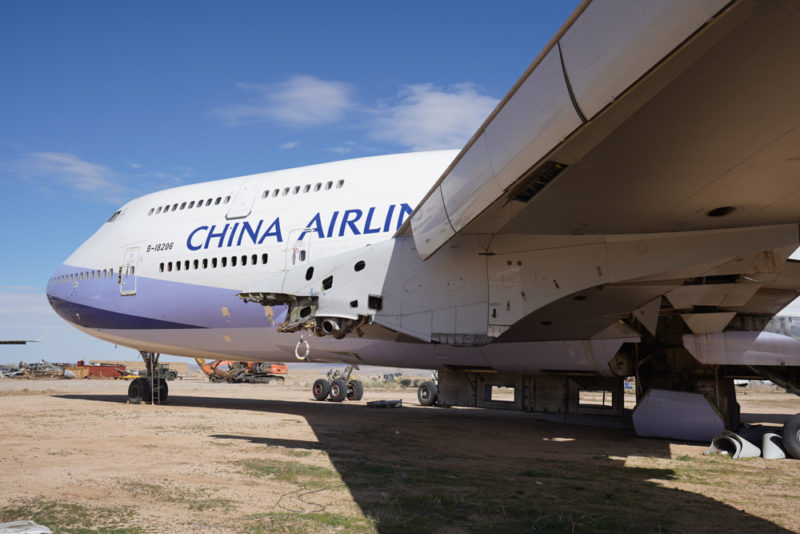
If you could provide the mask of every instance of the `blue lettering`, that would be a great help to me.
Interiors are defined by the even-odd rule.
[[[346,210],[344,214],[343,218],[338,235],[343,236],[347,225],[349,226],[354,235],[360,235],[360,231],[355,227],[355,222],[359,220],[363,214],[362,210],[358,209],[354,209],[350,210]],[[354,217],[351,222],[350,217],[352,215],[356,216]]]
[[[339,221],[340,211],[332,212],[325,231],[321,213],[317,212],[311,219],[298,237],[298,241],[302,241],[308,234],[314,234],[320,239],[333,237],[338,228],[338,236],[342,237],[349,233],[353,235],[367,235],[390,231],[394,220],[398,230],[413,210],[408,204],[402,203],[398,205],[392,204],[387,207],[387,212],[381,226],[380,215],[376,216],[377,206],[369,207],[366,213],[361,209],[346,209]],[[263,220],[259,220],[255,228],[247,221],[226,224],[219,232],[215,225],[198,227],[191,231],[186,240],[186,247],[192,251],[209,248],[216,244],[216,248],[228,247],[241,246],[247,235],[247,241],[257,245],[263,244],[268,237],[274,237],[276,242],[283,242],[280,218],[276,217],[266,230],[262,232]],[[363,227],[357,224],[363,220]],[[203,232],[207,232],[203,242]],[[195,243],[198,236],[201,242]]]
[[[257,243],[260,246],[268,236],[273,236],[277,238],[276,241],[278,242],[282,242],[282,236],[280,227],[279,218],[276,218],[270,226],[264,233]]]
[[[384,224],[383,228],[383,232],[388,232],[390,228],[391,221],[395,206],[393,203],[389,208]]]
[[[231,247],[237,229],[240,222],[236,222],[232,228],[230,236],[228,240],[227,247]]]
[[[251,242],[256,245],[258,233],[264,220],[260,220],[254,231],[248,221],[244,221],[242,228],[237,241],[237,246],[240,246],[245,232],[249,235]]]
[[[208,249],[210,243],[213,238],[219,238],[217,248],[222,248],[223,244],[226,233],[229,227],[229,224],[225,224],[224,230],[220,233],[214,233],[215,225],[212,225],[209,231],[209,233],[205,242],[204,249]]]
[[[402,225],[406,216],[412,214],[413,210],[408,204],[404,203],[401,206],[401,210],[398,217],[398,220],[396,229],[399,229]]]
[[[375,207],[370,207],[367,216],[363,232],[365,234],[372,234],[381,232],[380,226],[376,228],[370,228],[373,216],[375,211]]]
[[[192,244],[192,239],[196,233],[205,230],[209,228],[206,226],[201,226],[192,231],[189,235],[186,242],[188,250],[198,250],[201,248],[201,244],[196,246]]]
[[[328,230],[327,235],[328,238],[332,237],[335,226],[336,221],[340,212],[336,211],[332,214],[332,218],[330,222]]]
[[[306,226],[304,231],[300,235],[298,238],[298,241],[302,241],[308,232],[315,232],[319,238],[324,238],[325,236],[322,229],[322,224],[320,214],[318,212]]]

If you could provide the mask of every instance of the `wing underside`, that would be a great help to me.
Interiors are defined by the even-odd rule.
[[[780,224],[800,221],[800,153],[800,103],[795,94],[800,82],[800,4],[746,1],[660,2],[590,2],[582,5],[479,130],[412,215],[410,225],[418,253],[425,259],[459,234],[515,234],[548,235],[653,233]]]

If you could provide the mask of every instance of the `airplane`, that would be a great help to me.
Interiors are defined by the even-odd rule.
[[[800,34],[800,3],[749,0],[647,1],[583,1],[461,151],[437,151],[368,157],[182,186],[138,197],[121,207],[55,271],[46,288],[50,304],[59,315],[84,333],[138,350],[151,369],[161,353],[197,358],[267,361],[303,360],[438,370],[438,380],[420,385],[420,403],[519,409],[564,422],[625,421],[622,394],[626,377],[636,376],[637,405],[630,418],[637,435],[702,440],[741,423],[733,379],[767,379],[800,395],[800,347],[795,318],[777,315],[800,291],[800,263],[789,258],[800,245]],[[166,399],[166,383],[136,379],[127,392],[132,403],[147,397]],[[787,451],[800,458],[800,414],[788,418],[783,432]],[[313,391],[316,398],[342,400],[342,384],[322,384]],[[498,400],[500,388],[513,388],[513,400]]]

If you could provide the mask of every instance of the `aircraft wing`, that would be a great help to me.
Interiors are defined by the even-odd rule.
[[[800,99],[796,98],[800,80],[800,3],[714,0],[682,1],[590,0],[580,6],[488,118],[420,204],[400,233],[411,231],[418,254],[425,260],[458,234],[481,234],[492,239],[499,234],[582,235],[634,234],[759,226],[800,221]]]
[[[655,335],[660,317],[668,315],[696,335],[722,332],[726,328],[761,331],[772,316],[797,296],[795,266],[785,262],[800,243],[800,98],[800,3],[714,0],[684,1],[592,0],[581,5],[480,128],[391,241],[349,252],[258,283],[241,295],[266,306],[290,304],[283,332],[311,328],[319,335],[343,336],[371,323],[419,340],[459,346],[483,346],[494,343],[640,339],[646,332]]]

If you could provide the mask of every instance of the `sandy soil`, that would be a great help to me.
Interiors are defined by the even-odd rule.
[[[211,384],[199,379],[170,382],[170,403],[159,406],[126,404],[127,382],[108,380],[0,380],[0,521],[34,518],[61,532],[302,532],[306,530],[382,532],[404,531],[423,518],[426,532],[485,531],[487,517],[497,514],[495,531],[515,531],[519,525],[536,532],[548,516],[544,509],[559,508],[558,521],[567,513],[575,531],[595,531],[618,515],[637,514],[630,530],[712,531],[739,528],[762,531],[800,532],[800,461],[722,461],[701,456],[706,445],[637,438],[624,431],[560,425],[535,420],[527,414],[494,410],[424,408],[417,406],[415,389],[368,389],[362,402],[313,402],[309,387],[315,376],[298,372],[285,385]],[[779,427],[788,414],[800,412],[800,399],[769,387],[739,392],[746,421]],[[448,492],[448,478],[470,496],[485,482],[486,493],[493,492],[503,511],[477,511],[480,506],[442,497],[435,512],[418,512],[409,496]],[[366,400],[402,399],[400,409],[368,409]],[[582,490],[598,493],[597,488],[614,487],[581,509],[583,500],[571,495]],[[651,492],[636,512],[618,497]],[[568,484],[552,474],[575,469],[578,482]],[[550,485],[554,490],[539,502],[536,495]],[[510,511],[515,500],[526,503],[518,512]],[[563,523],[553,523],[552,532],[564,529]],[[608,531],[620,530],[614,522]]]

